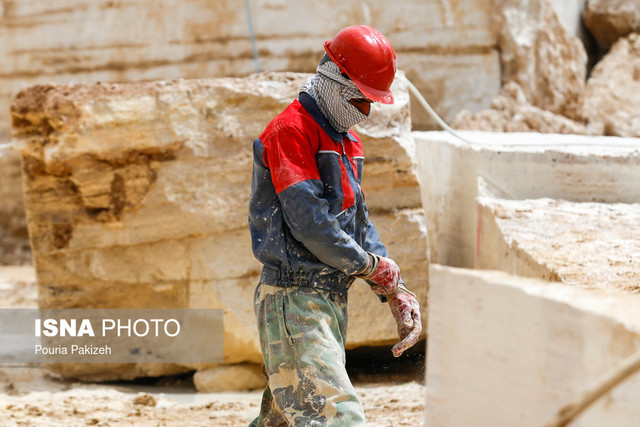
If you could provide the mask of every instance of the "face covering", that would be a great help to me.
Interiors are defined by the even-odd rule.
[[[306,92],[315,100],[320,110],[325,117],[336,131],[343,133],[348,131],[353,126],[367,119],[369,115],[363,115],[356,107],[349,103],[350,99],[366,98],[351,80],[343,76],[338,66],[325,54],[316,70],[316,74],[308,79],[305,85],[301,88],[301,92]]]

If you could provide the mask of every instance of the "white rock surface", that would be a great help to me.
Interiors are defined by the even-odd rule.
[[[476,261],[478,221],[478,178],[482,178],[492,189],[493,194],[500,198],[517,200],[542,198],[561,199],[575,202],[636,203],[640,198],[640,168],[640,140],[632,138],[596,137],[567,135],[523,133],[460,132],[468,139],[478,144],[470,145],[445,132],[414,132],[423,204],[429,236],[431,261],[440,264],[472,268]]]
[[[640,228],[640,204],[627,204],[579,203],[548,199],[508,200],[485,196],[479,196],[476,269],[502,270],[514,275],[540,278],[561,282],[572,285],[636,293],[640,292],[640,242],[637,238],[637,233]]]
[[[183,307],[224,309],[224,363],[261,362],[252,298],[261,268],[251,253],[247,216],[252,161],[251,144],[269,121],[289,104],[308,75],[287,73],[265,73],[241,79],[219,79],[113,85],[38,86],[20,93],[13,104],[15,141],[21,150],[25,166],[25,198],[30,237],[33,246],[42,307]],[[414,161],[415,146],[410,131],[409,99],[402,76],[394,86],[397,102],[392,107],[376,106],[369,121],[360,129],[367,161],[363,183],[372,218],[402,270],[404,279],[420,296],[425,312],[428,282],[427,242]],[[390,312],[362,282],[351,294],[348,347],[394,343],[398,335]],[[75,376],[91,377],[91,365],[67,370]],[[126,368],[110,371],[114,377],[134,375]]]
[[[640,349],[640,296],[583,289],[510,276],[500,272],[475,271],[432,266],[431,276],[427,370],[426,426],[544,426],[554,418],[558,410],[575,399],[586,389],[595,385],[603,376],[619,366],[624,359]],[[581,426],[636,426],[638,418],[637,396],[640,392],[640,376],[637,372],[582,414],[572,425]]]

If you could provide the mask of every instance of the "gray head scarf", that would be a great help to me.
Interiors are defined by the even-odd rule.
[[[351,80],[343,76],[338,66],[325,54],[316,70],[316,74],[308,79],[305,85],[301,87],[301,92],[306,92],[315,100],[322,113],[333,127],[337,131],[342,133],[346,132],[355,125],[367,119],[369,115],[364,115],[354,106],[348,102],[351,99],[366,98]]]

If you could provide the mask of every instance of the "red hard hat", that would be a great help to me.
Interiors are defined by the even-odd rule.
[[[390,88],[395,76],[397,59],[394,51],[388,40],[378,31],[373,27],[362,25],[348,27],[338,32],[334,38],[325,42],[324,47],[327,54],[343,73],[347,74],[365,96],[374,101],[386,104],[394,103]]]

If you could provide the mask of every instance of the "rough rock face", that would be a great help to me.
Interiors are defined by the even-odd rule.
[[[627,35],[632,32],[640,31],[640,0],[588,0],[583,12],[584,23],[597,40],[604,45],[611,45],[618,39]]]
[[[477,269],[502,270],[515,275],[541,278],[581,286],[636,293],[640,292],[640,243],[637,238],[637,231],[640,227],[640,204],[627,204],[575,203],[551,199],[509,200],[481,197],[479,201],[479,222]]]
[[[575,120],[581,118],[581,100],[586,74],[587,55],[581,41],[562,25],[548,0],[497,0],[498,13],[496,23],[499,30],[499,42],[503,72],[502,78],[503,82],[515,81],[521,86],[526,97],[532,105]]]
[[[496,3],[497,12],[496,25],[499,36],[504,85],[500,92],[491,102],[490,108],[474,114],[466,109],[459,112],[452,123],[452,127],[460,129],[507,132],[530,132],[576,134],[590,134],[598,132],[585,126],[583,118],[582,108],[587,56],[581,41],[560,22],[551,4],[546,0],[501,0]]]
[[[588,134],[589,130],[584,124],[570,119],[564,116],[550,112],[534,106],[529,103],[521,87],[516,82],[512,81],[506,84],[501,91],[491,102],[490,108],[474,114],[468,110],[462,110],[450,125],[456,129],[474,130],[500,132],[531,132],[569,134]]]
[[[640,137],[640,34],[632,34],[628,37],[620,39],[614,44],[609,52],[595,67],[586,85],[584,99],[584,113],[591,127],[599,133],[614,136]]]
[[[64,0],[42,2],[2,0],[0,6],[0,139],[9,135],[8,111],[12,97],[21,89],[33,84],[83,82],[128,82],[132,81],[245,75],[255,71],[250,35],[244,3],[233,0],[206,2],[195,0],[153,2],[149,0],[126,2],[107,0],[74,0],[72,7]],[[493,0],[464,0],[455,2],[438,0],[400,0],[391,8],[386,0],[302,2],[278,0],[251,1],[251,8],[261,70],[313,72],[321,56],[323,42],[347,25],[371,24],[387,35],[398,53],[399,64],[448,121],[464,106],[473,110],[484,108],[500,88],[500,67],[495,34],[492,27]],[[416,123],[421,128],[433,123],[430,117],[421,114]]]
[[[41,307],[127,307],[224,308],[224,363],[261,362],[252,300],[260,269],[251,252],[247,216],[252,161],[251,144],[271,119],[289,104],[308,75],[263,73],[242,79],[220,79],[130,84],[37,86],[19,93],[11,107],[15,138],[23,157],[27,220],[36,263]],[[377,106],[360,132],[368,161],[363,182],[373,219],[407,280],[426,306],[428,271],[426,231],[421,218],[418,185],[412,161],[414,146],[410,132],[409,99],[401,75],[394,88],[397,103],[392,107]],[[351,291],[348,347],[393,343],[396,339],[395,325],[387,309],[362,282]],[[78,377],[122,378],[138,375],[135,366],[102,371],[91,365],[60,367],[62,372]]]
[[[28,237],[23,198],[21,176],[21,162],[19,153],[8,149],[0,149],[0,265],[27,264],[31,262],[31,254],[28,241]]]

